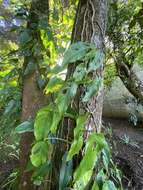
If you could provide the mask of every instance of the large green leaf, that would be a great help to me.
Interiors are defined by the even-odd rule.
[[[74,155],[77,154],[78,154],[81,149],[83,144],[83,140],[82,136],[78,138],[78,140],[75,139],[72,144],[67,157],[67,161],[71,160]]]
[[[78,139],[80,135],[81,136],[82,135],[85,124],[87,120],[87,115],[86,114],[84,115],[79,115],[76,121],[76,128],[74,130],[74,139]]]
[[[96,141],[96,145],[98,145],[98,148],[101,150],[104,148],[108,147],[108,145],[103,134],[101,133],[92,133],[89,137],[87,142],[86,145],[85,151],[88,151],[89,148],[90,150],[93,146]]]
[[[85,154],[79,166],[76,170],[74,174],[74,180],[75,182],[80,180],[81,178],[82,180],[83,173],[84,175],[87,171],[88,172],[94,168],[95,162],[97,159],[97,152],[94,150],[90,150],[92,151],[88,152],[88,154]]]
[[[32,152],[30,157],[32,164],[36,167],[38,167],[45,163],[47,159],[48,151],[48,144],[46,142],[42,141],[38,142],[32,147]]]
[[[52,133],[56,133],[56,131],[60,121],[61,121],[62,117],[60,113],[59,115],[59,112],[55,110],[54,115],[53,113],[53,118],[52,122],[51,129],[50,129]]]
[[[81,64],[77,66],[74,72],[73,77],[76,83],[77,82],[82,82],[84,77],[86,76],[86,71],[87,73],[86,68],[84,64]]]
[[[98,156],[101,152],[104,147],[106,147],[107,143],[106,143],[104,135],[102,134],[100,134],[94,133],[90,135],[86,143],[85,150],[85,154],[79,166],[76,170],[74,174],[74,179],[75,183],[80,182],[78,181],[83,181],[83,174],[85,174],[90,171],[92,171],[95,166],[95,165],[97,161]],[[90,181],[90,175],[89,178],[86,178],[87,182],[86,180],[87,184],[89,179]],[[95,146],[96,143],[96,148]]]
[[[71,99],[74,98],[75,94],[76,95],[77,88],[78,86],[77,84],[73,82],[74,83],[72,83],[65,89],[66,93],[60,92],[58,95],[57,100],[56,98],[56,103],[58,107],[58,110],[60,114],[61,115],[65,114],[71,102]]]
[[[85,188],[88,183],[90,178],[91,178],[92,174],[92,170],[90,170],[87,172],[82,174],[82,178],[81,176],[80,180],[76,181],[76,183],[74,185],[74,189],[77,190],[83,190],[87,188]]]
[[[66,152],[63,157],[62,160],[62,165],[60,171],[59,186],[59,190],[63,190],[65,189],[72,178],[72,173],[73,167],[72,160],[68,161],[67,160],[67,152]]]
[[[67,160],[71,160],[74,155],[79,153],[80,149],[81,149],[83,144],[83,140],[82,136],[84,127],[87,120],[87,115],[82,115],[78,116],[78,117],[76,121],[76,128],[74,130],[74,140],[70,148],[67,158]]]
[[[88,72],[96,71],[99,67],[101,67],[103,63],[104,55],[101,51],[102,50],[97,50],[95,56],[93,60],[89,63]]]
[[[15,132],[21,134],[27,132],[34,132],[34,122],[32,121],[26,121],[22,123],[15,128]]]
[[[91,50],[92,47],[91,44],[90,44],[83,42],[79,42],[72,44],[66,52],[64,56],[63,65],[76,62],[76,61],[83,60],[85,58],[86,54],[89,50]]]
[[[50,105],[40,110],[37,115],[35,120],[34,129],[34,134],[37,141],[41,140],[45,138],[47,138],[49,132],[52,124],[53,115],[52,108]]]
[[[102,79],[98,77],[95,78],[97,79],[95,79],[89,83],[89,85],[87,87],[85,95],[82,100],[84,102],[89,102],[87,101],[91,100],[92,97],[97,94],[98,91],[101,86],[102,82]]]
[[[59,113],[62,115],[65,113],[69,106],[71,98],[68,96],[66,95],[68,94],[59,93],[59,94],[56,100],[56,105],[57,103]]]

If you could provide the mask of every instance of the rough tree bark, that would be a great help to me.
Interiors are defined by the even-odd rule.
[[[33,0],[31,4],[28,21],[27,24],[27,29],[32,40],[31,41],[29,46],[27,46],[28,51],[30,51],[30,55],[26,56],[25,55],[24,61],[23,70],[23,74],[30,63],[35,64],[35,69],[31,72],[30,72],[25,76],[23,77],[23,81],[22,102],[22,113],[21,120],[22,122],[28,120],[34,119],[36,115],[37,112],[41,106],[45,104],[45,100],[42,91],[38,88],[37,81],[38,77],[40,74],[38,67],[38,63],[42,60],[42,54],[35,54],[35,52],[31,49],[33,48],[35,44],[39,44],[39,46],[43,46],[40,43],[40,34],[38,28],[39,20],[43,18],[48,20],[49,5],[48,0]],[[29,160],[29,156],[32,142],[33,142],[33,133],[25,133],[21,136],[20,149],[20,170],[21,172],[19,189],[22,190],[30,190],[34,189],[34,188],[31,181],[31,173],[26,171],[27,165]]]
[[[72,43],[80,41],[93,43],[98,50],[102,53],[104,53],[104,40],[106,27],[107,9],[107,1],[105,0],[80,0],[78,6],[74,25],[72,35],[72,40],[71,38]],[[97,94],[93,97],[91,101],[88,105],[88,109],[93,113],[88,122],[88,126],[90,126],[90,130],[99,132],[101,129],[102,107],[103,103],[103,83]],[[52,179],[51,180],[53,183],[51,189],[53,190],[58,189],[58,185],[59,171],[62,158],[63,154],[67,149],[67,145],[65,146],[62,144],[58,142],[53,161],[54,166],[53,171]],[[73,137],[73,130],[75,126],[75,123],[69,119],[65,118],[63,125],[61,126],[60,131],[61,136],[60,137],[71,141]],[[81,94],[84,92],[80,89],[78,89],[77,96],[76,95],[74,106],[76,103],[76,108],[74,108],[80,112],[80,109],[82,109],[82,103],[81,105],[80,101]],[[103,63],[100,68],[95,72],[92,75],[94,80],[97,76],[103,78]],[[72,75],[77,65],[76,63],[69,66],[67,74],[67,79],[69,79]]]
[[[87,42],[95,44],[95,47],[99,50],[101,54],[103,53],[104,55],[104,40],[106,27],[107,11],[107,1],[105,0],[80,0],[77,11],[76,18],[72,35],[72,43],[79,41]],[[101,129],[101,123],[103,100],[103,83],[97,94],[93,98],[89,104],[88,107],[92,113],[94,113],[90,119],[89,124],[92,129],[99,132]],[[93,75],[93,79],[97,78],[95,77],[97,76],[102,78],[103,80],[103,65],[101,65],[101,66],[96,72],[92,73]],[[75,66],[70,66],[68,70],[68,75],[72,75],[73,72],[75,68]],[[80,105],[80,99],[79,101],[78,99],[79,103]]]

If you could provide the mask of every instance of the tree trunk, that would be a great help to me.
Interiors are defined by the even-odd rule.
[[[38,87],[38,85],[37,81],[40,74],[38,67],[39,61],[43,60],[42,59],[42,54],[35,55],[35,53],[32,48],[33,48],[35,44],[39,44],[39,46],[42,46],[40,39],[40,34],[38,28],[39,20],[43,18],[47,18],[47,23],[48,21],[48,17],[49,7],[48,0],[33,0],[31,4],[31,6],[29,18],[27,25],[27,29],[29,32],[29,36],[32,38],[30,46],[27,45],[27,49],[31,52],[30,55],[26,56],[25,55],[23,69],[23,74],[31,63],[35,65],[34,70],[25,75],[24,76],[23,82],[22,103],[22,114],[21,118],[22,122],[29,120],[34,119],[39,108],[45,104],[45,101],[44,96],[42,92]],[[31,173],[26,171],[27,165],[28,164],[31,147],[31,145],[33,141],[33,133],[24,133],[21,138],[20,147],[20,168],[21,172],[19,189],[22,190],[30,190],[34,189],[34,188],[31,181]]]
[[[104,54],[104,40],[106,27],[107,11],[107,1],[105,0],[80,0],[78,7],[74,28],[72,35],[72,42],[82,41],[85,42],[89,42],[94,44],[98,51],[99,50],[101,54]],[[103,82],[102,85],[97,94],[93,98],[90,103],[89,102],[88,108],[90,112],[94,113],[90,119],[89,124],[93,131],[98,131],[98,133],[101,129],[102,112],[103,100]],[[96,76],[101,77],[103,80],[103,63],[101,66],[96,72],[92,73],[94,80]],[[73,72],[76,66],[76,64],[74,67],[70,66],[68,70],[68,75],[72,75]],[[78,101],[80,105],[80,100],[78,100]],[[79,98],[79,93],[78,96]]]
[[[80,41],[87,42],[95,44],[95,46],[100,52],[102,54],[104,50],[104,41],[106,25],[107,5],[107,1],[105,0],[80,0],[78,6],[75,21],[71,39],[72,43]],[[92,112],[91,117],[90,117],[88,122],[88,126],[90,126],[90,130],[99,132],[101,129],[102,108],[103,104],[103,82],[102,85],[97,94],[93,97],[91,101],[88,105],[88,108],[89,112]],[[54,190],[58,189],[58,184],[61,162],[63,154],[65,153],[67,149],[67,145],[58,142],[55,151],[53,162],[54,167],[51,181],[53,182],[50,190]],[[66,118],[63,123],[63,124],[60,128],[60,138],[70,140],[70,142],[73,138],[73,131],[75,126],[75,122],[70,119]],[[79,87],[75,100],[74,106],[76,106],[76,110],[80,113],[80,109],[82,109],[82,106],[80,98],[83,92]],[[103,63],[101,66],[96,72],[92,73],[93,78],[94,80],[97,76],[102,78],[103,80]],[[72,75],[77,65],[77,63],[73,64],[71,64],[68,69],[67,76],[66,78],[69,79]],[[81,159],[77,158],[76,162],[75,166],[78,163],[78,159]]]

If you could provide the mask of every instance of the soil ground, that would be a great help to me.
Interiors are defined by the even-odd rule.
[[[112,137],[111,141],[114,146],[113,151],[114,159],[118,166],[122,171],[124,176],[123,179],[123,183],[124,189],[129,190],[143,190],[143,125],[137,126],[138,127],[133,127],[129,122],[125,120],[111,119],[104,118],[104,125],[112,129]]]

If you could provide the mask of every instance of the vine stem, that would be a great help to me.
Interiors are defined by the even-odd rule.
[[[53,138],[46,138],[46,140],[56,140],[61,141],[65,143],[71,144],[71,142],[67,140],[61,138],[55,137],[51,137]]]

